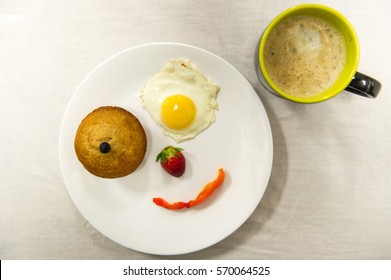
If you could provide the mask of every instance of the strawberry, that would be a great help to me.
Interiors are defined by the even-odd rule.
[[[186,161],[184,156],[182,153],[183,149],[181,148],[171,146],[167,146],[158,154],[156,158],[156,162],[160,160],[161,165],[163,169],[171,175],[177,177],[179,177],[183,175],[185,171],[186,165]]]

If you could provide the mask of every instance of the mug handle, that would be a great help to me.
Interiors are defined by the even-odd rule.
[[[359,72],[356,72],[356,73],[352,80],[346,89],[348,91],[358,95],[370,98],[376,98],[379,93],[382,86],[380,82],[374,79]]]

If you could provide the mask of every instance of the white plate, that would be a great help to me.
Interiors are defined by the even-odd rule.
[[[269,120],[260,99],[249,83],[235,68],[218,56],[197,47],[175,43],[154,43],[131,48],[114,55],[96,67],[82,82],[73,95],[65,112],[60,133],[59,149],[61,169],[68,192],[82,215],[100,232],[114,241],[128,248],[147,253],[163,255],[170,255],[188,253],[208,247],[220,241],[232,233],[244,223],[258,205],[265,191],[271,171],[273,152],[272,138]],[[221,86],[218,98],[219,109],[216,113],[216,122],[195,138],[177,145],[184,148],[187,161],[187,169],[182,178],[175,178],[165,173],[155,159],[159,151],[168,144],[177,144],[171,139],[163,135],[162,131],[152,120],[140,103],[139,92],[154,73],[161,69],[168,59],[181,57],[189,58],[205,73]],[[148,141],[147,152],[143,162],[136,171],[128,176],[118,179],[102,179],[89,174],[78,161],[74,151],[73,144],[75,133],[80,122],[91,110],[104,105],[121,106],[134,114],[144,126]],[[208,200],[194,208],[172,211],[156,206],[152,201],[152,197],[162,197],[171,202],[181,200],[186,201],[194,198],[206,183],[214,179],[220,166],[226,171],[226,178],[223,184]]]

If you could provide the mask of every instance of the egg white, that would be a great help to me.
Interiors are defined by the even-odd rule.
[[[170,59],[162,69],[151,78],[145,87],[140,93],[140,96],[143,107],[147,110],[155,122],[163,129],[163,133],[173,139],[178,143],[191,139],[210,126],[215,120],[215,112],[218,108],[217,97],[220,87],[207,76],[193,63],[189,59]],[[178,94],[186,96],[192,100],[196,108],[196,114],[193,122],[186,128],[179,130],[171,129],[164,124],[161,117],[161,104],[167,97]]]

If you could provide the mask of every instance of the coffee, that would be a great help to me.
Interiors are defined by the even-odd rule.
[[[270,77],[277,87],[288,94],[298,97],[309,97],[317,95],[325,91],[333,85],[338,79],[346,63],[346,50],[344,37],[338,29],[331,23],[321,18],[310,15],[297,15],[288,18],[279,23],[275,27],[270,33],[267,39],[263,58],[266,70]]]

